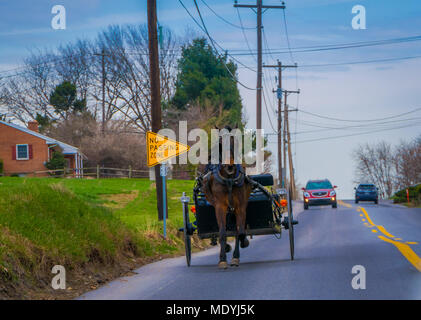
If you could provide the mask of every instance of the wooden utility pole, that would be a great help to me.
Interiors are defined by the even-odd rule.
[[[151,122],[152,131],[156,133],[161,129],[161,105],[160,82],[159,57],[158,46],[157,21],[156,0],[147,0],[148,25],[149,47],[150,82],[151,88]],[[155,165],[155,178],[157,198],[158,219],[163,221],[163,188],[162,179],[160,179],[160,165]]]
[[[298,64],[292,65],[284,65],[278,60],[277,65],[265,65],[262,67],[273,68],[278,68],[278,86],[276,91],[278,100],[278,133],[277,131],[278,137],[278,179],[280,187],[285,188],[286,183],[285,182],[283,174],[282,156],[283,152],[282,144],[282,68],[296,68]],[[286,163],[284,160],[284,165],[286,168]]]
[[[295,187],[295,180],[293,163],[292,156],[292,152],[290,134],[289,123],[289,119],[288,114],[292,111],[298,111],[298,109],[294,109],[290,110],[288,109],[287,98],[288,94],[293,93],[299,94],[301,90],[294,91],[284,90],[284,96],[285,94],[284,103],[285,120],[284,131],[284,162],[286,165],[286,153],[288,153],[288,159],[289,173],[291,193],[292,199],[296,200],[295,199],[296,192]]]
[[[257,16],[257,68],[256,105],[256,129],[262,129],[262,9],[285,9],[285,5],[263,5],[263,0],[256,0],[256,5],[249,5],[237,4],[237,1],[235,1],[234,7],[241,8],[250,8],[256,12]]]
[[[95,53],[94,55],[103,57],[102,58],[102,125],[101,130],[103,135],[105,131],[105,85],[106,81],[105,62],[105,57],[108,56],[105,52],[104,47],[101,52],[102,53]]]

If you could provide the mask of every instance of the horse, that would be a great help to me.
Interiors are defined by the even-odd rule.
[[[222,149],[222,136],[219,137],[219,164],[208,165],[209,171],[203,180],[203,191],[207,201],[214,207],[219,231],[219,235],[220,251],[218,267],[225,270],[228,267],[226,254],[230,247],[227,243],[226,227],[227,215],[231,211],[235,216],[236,224],[235,247],[230,265],[238,267],[239,265],[240,251],[239,247],[246,248],[249,244],[246,234],[246,212],[248,201],[252,188],[242,166],[234,163],[234,137],[231,133],[232,129],[228,126],[224,128],[229,132],[230,138],[229,159],[228,163],[222,163],[222,151],[228,151]]]

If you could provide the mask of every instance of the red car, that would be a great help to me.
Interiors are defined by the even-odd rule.
[[[310,206],[325,205],[332,205],[332,208],[337,208],[337,199],[336,192],[334,189],[338,186],[332,186],[331,182],[327,179],[323,180],[312,180],[308,181],[306,187],[302,188],[303,192],[304,208],[306,211]]]

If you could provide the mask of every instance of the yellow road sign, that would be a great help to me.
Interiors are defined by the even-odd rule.
[[[164,161],[183,153],[187,152],[190,148],[189,146],[163,136],[153,132],[148,131],[146,136],[147,142],[147,164],[150,168]]]

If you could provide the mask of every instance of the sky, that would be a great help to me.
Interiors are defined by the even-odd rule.
[[[329,64],[390,59],[421,56],[421,41],[403,42],[393,44],[311,52],[288,52],[288,39],[291,48],[331,45],[419,36],[421,31],[421,2],[417,0],[392,1],[388,0],[317,0],[285,1],[286,6],[285,13],[288,37],[286,37],[284,14],[281,9],[269,9],[263,14],[264,38],[263,48],[270,53],[263,56],[264,64],[274,64],[278,59],[285,64],[297,63],[298,69],[284,69],[283,88],[289,90],[300,89],[300,96],[291,94],[288,98],[289,106],[301,110],[290,114],[295,170],[298,182],[303,185],[310,179],[328,178],[336,185],[339,198],[352,198],[355,184],[355,164],[353,157],[355,148],[360,144],[384,140],[396,145],[403,140],[410,140],[421,134],[420,111],[409,114],[380,125],[371,125],[366,120],[379,119],[401,114],[421,107],[421,58],[349,65],[313,66]],[[146,0],[36,0],[0,0],[0,72],[18,67],[31,50],[56,47],[79,38],[93,39],[97,32],[111,24],[134,24],[146,22]],[[212,38],[239,61],[238,78],[241,83],[250,88],[256,88],[256,57],[252,55],[233,55],[240,52],[247,52],[249,46],[254,54],[256,46],[256,14],[250,9],[242,8],[237,11],[230,0],[197,0],[202,16]],[[158,0],[158,19],[160,24],[170,28],[178,35],[183,36],[187,30],[198,35],[204,35],[177,0]],[[277,100],[272,90],[276,88],[275,69],[264,68],[264,94],[266,102],[263,106],[263,127],[269,138],[269,147],[273,153],[274,172],[276,172],[276,116]],[[256,91],[239,86],[248,128],[255,128]],[[66,30],[55,30],[51,28],[52,7],[59,4],[66,8]],[[351,23],[354,16],[351,9],[356,5],[363,5],[366,10],[366,30],[353,30]],[[190,12],[198,19],[193,0],[181,0]],[[317,117],[304,112],[309,112],[327,117],[353,121],[337,121]],[[280,5],[280,0],[263,0],[264,4]],[[206,5],[234,26],[230,25],[215,15]],[[254,0],[238,0],[242,4],[254,4]],[[246,30],[238,27],[242,23]],[[394,121],[408,119],[413,121]]]

